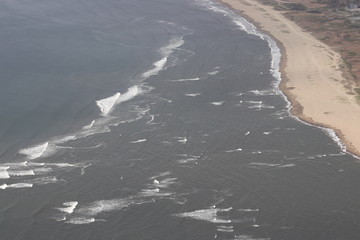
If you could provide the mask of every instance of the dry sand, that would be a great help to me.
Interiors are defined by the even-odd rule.
[[[343,63],[339,54],[335,52],[329,47],[315,38],[310,33],[306,32],[293,22],[286,18],[281,12],[274,10],[272,6],[266,6],[254,0],[220,0],[235,9],[241,11],[243,16],[247,18],[276,39],[281,47],[283,56],[282,67],[283,80],[281,85],[281,89],[289,98],[293,106],[292,113],[302,119],[310,123],[331,128],[335,130],[337,134],[345,144],[348,151],[360,156],[360,106],[355,97],[348,88],[353,84],[344,78],[340,67]]]

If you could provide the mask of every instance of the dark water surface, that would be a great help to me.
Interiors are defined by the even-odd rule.
[[[137,0],[23,1],[5,0],[0,3],[0,49],[1,53],[0,124],[0,240],[91,239],[163,239],[312,240],[335,240],[360,239],[360,166],[358,160],[344,152],[329,131],[304,124],[289,116],[287,102],[277,89],[279,53],[273,41],[259,32],[250,24],[223,6],[206,0]]]

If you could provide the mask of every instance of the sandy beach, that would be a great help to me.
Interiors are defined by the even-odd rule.
[[[282,79],[281,89],[287,96],[293,105],[292,113],[307,122],[320,126],[328,127],[334,130],[346,146],[347,150],[359,156],[360,154],[360,106],[351,90],[356,85],[345,78],[342,71],[341,66],[343,62],[339,54],[307,32],[302,29],[295,23],[286,18],[281,12],[274,10],[272,6],[266,6],[254,0],[220,0],[224,3],[241,12],[241,15],[247,18],[273,37],[279,44],[282,50]]]

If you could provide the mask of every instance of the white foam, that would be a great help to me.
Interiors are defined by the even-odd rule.
[[[115,199],[111,200],[102,200],[91,203],[88,206],[82,207],[76,210],[76,213],[78,213],[82,214],[86,216],[95,216],[100,213],[105,212],[109,212],[117,210],[120,210],[132,204],[132,201],[131,201],[127,199]]]
[[[237,148],[239,149],[229,150],[228,150],[224,152],[230,153],[235,152],[239,152],[243,150],[241,148]]]
[[[293,164],[280,164],[264,163],[259,163],[253,162],[255,163],[250,163],[249,165],[261,166],[266,167],[274,167],[283,168],[294,167],[297,165]]]
[[[0,165],[0,169],[6,167],[4,168],[9,168],[9,167],[11,168],[26,167],[28,163],[29,162],[25,161],[23,162],[19,162],[5,163],[1,163]]]
[[[217,226],[217,231],[222,232],[234,232],[233,226]]]
[[[184,144],[188,142],[186,141],[188,141],[186,137],[174,137],[179,140],[177,141]]]
[[[278,166],[280,168],[285,168],[294,167],[297,165],[293,164],[286,164]]]
[[[91,123],[83,127],[83,129],[87,130],[88,129],[92,128],[95,123],[95,121],[94,119]]]
[[[199,96],[202,94],[200,93],[188,93],[190,94],[185,94],[185,96],[194,97]]]
[[[11,170],[7,171],[10,177],[11,176],[31,176],[35,175],[35,172],[32,170]]]
[[[266,96],[277,95],[274,89],[268,89],[264,90],[252,90],[248,92],[256,96]]]
[[[104,99],[98,100],[97,99],[96,103],[100,110],[103,116],[105,116],[112,110],[114,106],[122,102],[128,101],[136,96],[140,93],[141,93],[141,89],[137,86],[133,86],[129,88],[128,89],[125,93],[121,94],[118,92],[112,96],[109,97]],[[83,129],[88,130],[93,127],[93,126],[95,122],[94,120],[90,125],[84,127]]]
[[[72,140],[76,140],[76,136],[74,135],[69,135],[71,136],[66,136],[56,137],[51,140],[51,143],[54,144],[61,144]]]
[[[260,107],[262,108],[269,109],[274,109],[275,107],[276,106],[262,104]]]
[[[199,161],[200,156],[193,155],[183,154],[178,155],[182,157],[182,158],[176,161],[179,162],[177,163],[184,164],[192,162],[195,162],[197,164],[198,159]]]
[[[340,153],[336,153],[328,154],[328,156],[342,156],[346,154],[347,153],[341,152]]]
[[[0,189],[15,188],[17,189],[22,188],[29,188],[33,187],[33,184],[29,183],[17,183],[8,185],[6,184],[0,185]]]
[[[168,57],[163,57],[163,58],[158,61],[157,61],[154,63],[153,64],[154,68],[151,69],[144,73],[143,74],[142,76],[146,78],[150,78],[149,77],[157,74],[162,70],[165,68],[166,63],[168,59]]]
[[[59,222],[61,221],[65,221],[67,219],[66,216],[57,216],[53,217],[50,217],[53,219]]]
[[[72,202],[67,202],[63,203],[63,206],[65,207],[61,208],[55,208],[58,210],[66,213],[69,214],[73,213],[74,210],[78,204],[78,202],[76,201],[70,201]]]
[[[30,183],[38,185],[41,185],[57,183],[59,181],[56,177],[52,176],[47,176],[49,177],[41,177],[33,179],[27,182]],[[62,181],[64,181],[63,179]]]
[[[222,219],[224,218],[218,216],[217,213],[220,212],[225,212],[230,210],[232,209],[209,208],[211,209],[206,209],[198,210],[191,212],[187,212],[179,214],[175,214],[175,216],[179,217],[190,218],[198,220],[206,221],[214,223],[230,223],[231,221],[232,220]]]
[[[273,109],[276,107],[269,105],[263,104],[263,102],[261,101],[247,101],[245,102],[251,105],[247,107],[250,109],[253,109],[262,110],[263,108],[268,109]]]
[[[238,211],[243,212],[257,212],[260,210],[258,209],[238,209]]]
[[[170,185],[175,184],[177,179],[175,178],[164,178],[166,179],[162,179],[161,181],[156,180],[155,178],[154,183],[155,184],[157,188],[168,188]]]
[[[252,154],[262,154],[262,152],[260,151],[253,151]]]
[[[236,235],[234,240],[271,240],[271,238],[254,238],[250,236],[246,235],[238,235],[237,237]]]
[[[1,167],[0,168],[0,179],[6,179],[10,178],[9,173],[8,175],[7,169],[9,169],[9,167],[7,166],[3,166]]]
[[[33,184],[29,183],[14,183],[16,184],[12,184],[8,185],[8,188],[29,188],[33,187]]]
[[[142,191],[143,193],[147,193],[151,194],[160,192],[160,189],[159,188],[155,188],[153,189],[143,189]]]
[[[194,78],[188,78],[180,79],[170,80],[168,81],[175,82],[183,82],[194,81],[198,81],[201,79],[198,77]]]
[[[154,179],[167,176],[171,174],[171,172],[170,171],[166,171],[166,172],[159,173],[159,174],[150,178],[151,179],[153,180]]]
[[[161,48],[160,48],[159,52],[164,56],[168,56],[172,54],[174,50],[183,45],[184,44],[184,40],[183,40],[182,36],[178,37],[171,38],[169,44]]]
[[[264,166],[273,167],[279,166],[282,164],[278,164],[264,163],[257,163],[256,162],[248,164],[251,165]]]
[[[221,101],[217,102],[211,102],[210,104],[217,106],[220,106],[224,104],[226,102],[224,101]]]
[[[72,224],[80,225],[81,224],[89,224],[95,222],[95,218],[89,217],[74,217],[72,218],[71,218],[65,221],[65,223]]]
[[[148,140],[146,139],[140,139],[135,141],[129,142],[132,143],[138,143],[145,142]]]
[[[335,142],[340,148],[343,152],[347,152],[346,146],[342,143],[339,137],[338,137],[333,129],[325,128],[320,127],[329,137],[333,139],[334,142],[335,140]],[[360,158],[354,155],[353,156],[359,159]]]
[[[155,116],[154,115],[150,115],[150,116],[151,119],[145,123],[149,124],[152,124],[153,120],[154,122]]]
[[[43,166],[46,164],[44,163],[30,162],[26,162],[26,165],[31,166]]]
[[[45,165],[52,166],[60,168],[64,168],[77,167],[77,165],[68,163],[48,163]]]
[[[129,88],[128,88],[127,92],[124,93],[120,95],[118,99],[116,100],[116,104],[118,104],[122,102],[128,101],[130,100],[142,92],[140,88],[137,86],[133,86]]]
[[[147,192],[145,188],[144,191],[143,189],[139,195],[141,197],[150,197],[154,200],[153,198],[169,198],[175,194],[167,191],[157,192],[156,190],[150,191],[152,190],[148,191]]]
[[[111,109],[114,105],[116,101],[120,96],[121,94],[118,92],[112,96],[99,100],[96,101],[96,103],[100,110],[103,115],[105,115],[109,113]]]
[[[161,59],[153,63],[153,68],[147,71],[142,74],[142,78],[144,78],[145,79],[158,74],[162,70],[166,69],[166,65],[169,57],[173,52],[174,50],[184,44],[184,40],[180,37],[175,37],[169,40],[171,41],[167,44],[167,45],[160,48],[159,51],[161,55]]]
[[[41,144],[31,147],[19,150],[19,153],[25,155],[30,159],[32,160],[38,158],[42,156],[46,150],[49,144],[50,143],[46,142],[42,144]]]
[[[206,73],[209,75],[215,75],[219,73],[219,71],[215,70],[217,71],[213,71]]]

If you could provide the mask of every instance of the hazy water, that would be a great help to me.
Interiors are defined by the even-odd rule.
[[[253,26],[220,5],[206,0],[100,1],[66,1],[1,1],[1,72],[0,105],[1,109],[0,222],[0,239],[233,239],[244,240],[285,239],[324,239],[329,240],[359,239],[360,171],[358,160],[342,152],[338,144],[321,129],[306,125],[289,116],[286,102],[277,89],[279,54],[271,39],[255,30]]]

